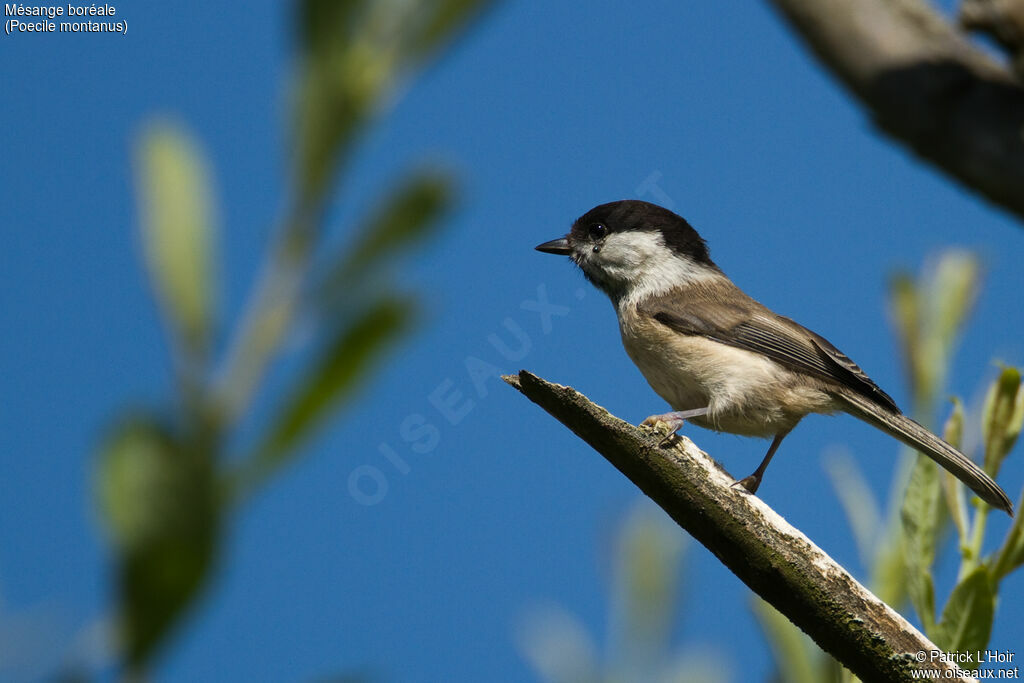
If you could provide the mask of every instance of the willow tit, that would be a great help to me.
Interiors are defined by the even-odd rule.
[[[907,416],[856,364],[823,337],[766,308],[739,289],[711,259],[705,242],[686,220],[666,209],[643,201],[627,200],[599,205],[577,219],[567,236],[536,246],[542,252],[569,256],[581,269],[588,280],[608,295],[616,309],[623,346],[655,392],[669,403],[674,412],[648,417],[642,425],[666,424],[673,434],[687,419],[704,428],[741,435],[773,438],[764,460],[751,475],[736,483],[755,493],[766,468],[785,436],[808,414],[846,412],[874,426],[927,455],[967,485],[986,502],[1012,515],[1012,504],[1004,491],[969,458]]]

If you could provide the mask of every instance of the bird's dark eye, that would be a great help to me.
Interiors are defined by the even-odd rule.
[[[608,232],[608,228],[603,224],[598,223],[592,224],[589,228],[589,236],[594,240],[598,240],[604,237]]]

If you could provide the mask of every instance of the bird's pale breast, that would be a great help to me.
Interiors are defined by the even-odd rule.
[[[635,307],[624,307],[619,312],[620,331],[625,349],[653,389],[676,411],[710,406],[709,416],[692,420],[702,427],[743,435],[769,437],[791,428],[803,417],[811,412],[830,413],[835,410],[833,398],[821,383],[798,375],[765,356],[717,342],[702,336],[681,334],[638,312]]]

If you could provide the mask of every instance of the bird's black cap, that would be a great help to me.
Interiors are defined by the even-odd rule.
[[[621,200],[596,206],[576,220],[569,235],[582,238],[596,225],[603,225],[609,233],[631,231],[660,232],[667,247],[680,254],[685,255],[697,262],[713,265],[706,243],[693,227],[682,217],[667,209],[651,203],[638,200]]]

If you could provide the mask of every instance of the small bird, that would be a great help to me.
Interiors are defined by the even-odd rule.
[[[1012,515],[1012,504],[1004,491],[972,460],[916,422],[905,416],[890,396],[880,389],[856,364],[823,337],[760,304],[737,287],[711,259],[705,241],[685,219],[660,206],[632,199],[598,205],[576,220],[567,236],[538,245],[537,251],[569,256],[582,270],[587,279],[609,296],[615,308],[624,348],[656,393],[669,403],[674,412],[650,416],[641,424],[668,427],[674,434],[687,419],[704,428],[741,435],[774,439],[756,471],[736,483],[755,494],[768,464],[786,435],[808,414],[846,412],[874,426],[932,458],[991,505]]]

